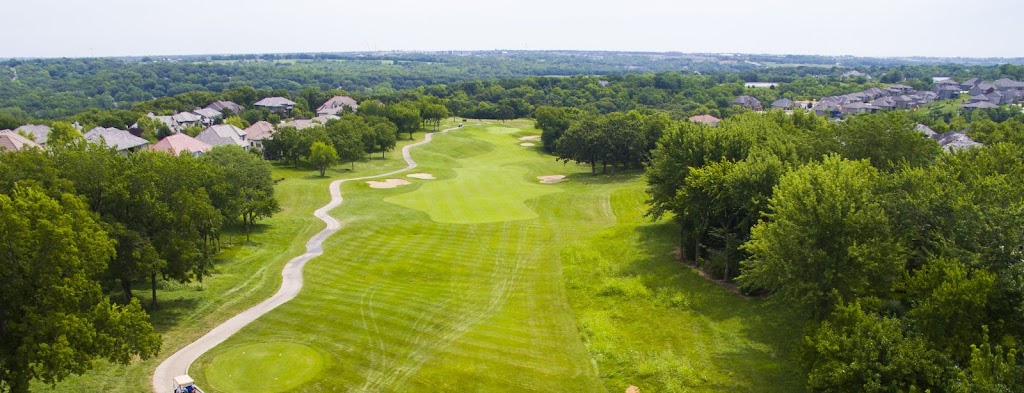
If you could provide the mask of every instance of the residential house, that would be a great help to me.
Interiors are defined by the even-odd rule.
[[[741,95],[732,101],[732,104],[744,107],[751,109],[755,111],[762,111],[763,109],[761,102],[757,99],[751,96],[747,95]]]
[[[220,125],[214,125],[209,127],[196,136],[196,139],[213,147],[225,145],[235,145],[247,150],[250,146],[246,138],[246,132],[233,125],[227,124]]]
[[[144,149],[148,146],[149,142],[144,139],[131,134],[127,131],[114,128],[97,127],[84,134],[85,139],[92,143],[101,143],[113,148],[120,153],[125,153],[132,152]]]
[[[894,96],[905,95],[912,94],[914,91],[913,87],[905,85],[899,84],[898,84],[887,87],[885,90]]]
[[[817,115],[821,116],[838,117],[840,116],[842,112],[840,107],[835,99],[830,97],[826,97],[819,101],[813,108]]]
[[[275,113],[281,115],[289,115],[296,103],[283,97],[267,97],[255,103],[254,106],[268,109],[271,113]]]
[[[184,153],[194,156],[198,156],[210,150],[212,146],[189,136],[183,133],[178,133],[166,137],[155,144],[149,146],[149,149],[155,151],[163,151],[178,156]]]
[[[1024,82],[1019,82],[1008,78],[1004,78],[995,81],[992,83],[998,90],[1002,92],[1014,90],[1019,91],[1024,91]]]
[[[841,114],[848,115],[866,113],[872,113],[878,110],[869,103],[857,102],[853,102],[842,106],[841,110]]]
[[[982,82],[977,85],[968,92],[972,96],[982,95],[989,94],[997,90],[996,86],[990,83]]]
[[[934,84],[933,90],[937,95],[938,99],[942,99],[945,100],[958,98],[960,94],[961,88],[960,84],[955,81],[951,80],[947,80],[945,81],[941,81]]]
[[[915,107],[917,103],[914,99],[906,95],[901,95],[893,98],[894,102],[895,101],[897,109],[911,109]]]
[[[196,114],[188,112],[182,112],[171,116],[174,122],[178,123],[180,128],[183,129],[189,127],[202,125],[202,117]]]
[[[157,120],[165,124],[172,132],[176,133],[180,132],[183,127],[176,121],[175,121],[173,116],[156,116],[151,112],[146,115],[150,118]],[[137,124],[132,126],[132,128],[137,128]]]
[[[335,96],[323,104],[317,109],[316,113],[318,116],[337,115],[341,114],[346,105],[353,112],[357,111],[359,105],[353,98],[346,96]]]
[[[966,149],[983,146],[982,144],[974,141],[963,132],[961,131],[957,131],[955,132],[948,132],[940,135],[938,139],[939,144],[947,151],[958,149]]]
[[[705,124],[713,127],[717,125],[722,120],[712,115],[706,114],[691,116],[688,120],[692,122]]]
[[[192,113],[196,114],[201,118],[201,122],[204,126],[208,126],[213,124],[216,120],[223,117],[222,113],[213,109],[200,108],[196,108]]]
[[[35,125],[30,124],[26,125],[22,125],[12,131],[27,137],[36,143],[42,146],[46,145],[51,130],[49,126],[43,125]]]
[[[921,133],[928,138],[937,139],[939,134],[930,128],[923,124],[920,123],[915,126],[915,130]]]
[[[289,121],[284,121],[279,124],[279,127],[293,127],[299,130],[305,129],[318,126],[323,126],[327,122],[326,118],[315,118],[313,119],[296,119]]]
[[[985,95],[988,101],[994,104],[998,105],[1005,104],[1009,104],[1013,102],[1004,102],[1004,95],[998,91],[993,92]]]
[[[0,130],[0,152],[9,151],[19,151],[34,148],[41,148],[41,145],[28,138],[14,131],[5,129],[6,130]]]
[[[771,105],[771,109],[776,109],[791,110],[794,106],[794,101],[790,99],[786,98],[782,98],[773,102]]]
[[[244,130],[246,134],[246,140],[250,142],[250,146],[261,149],[263,148],[263,142],[268,139],[272,139],[272,136],[275,130],[272,124],[266,121],[259,121]]]
[[[223,113],[225,109],[230,111],[235,114],[238,114],[245,109],[240,105],[230,101],[216,101],[205,107],[205,109],[211,109]]]
[[[881,97],[871,101],[871,105],[881,110],[891,110],[896,109],[897,103],[892,97],[886,96],[885,97]]]
[[[866,95],[871,99],[876,99],[885,96],[887,96],[886,92],[881,89],[876,87],[872,87],[863,91],[862,93]]]
[[[961,82],[960,87],[961,91],[966,91],[968,92],[978,85],[981,82],[979,78],[971,78],[963,82]]]

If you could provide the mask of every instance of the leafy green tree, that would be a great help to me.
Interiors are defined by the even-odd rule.
[[[264,147],[266,151],[266,155],[272,159],[281,159],[292,162],[293,166],[298,166],[299,159],[303,156],[300,146],[302,137],[299,131],[295,127],[288,126],[281,127],[276,130],[272,139],[268,139],[264,141]]]
[[[949,376],[945,369],[946,361],[936,352],[927,349],[925,342],[919,338],[906,333],[898,319],[877,316],[865,311],[859,303],[855,302],[847,305],[839,305],[829,318],[803,340],[801,361],[808,372],[807,388],[811,391],[832,392],[870,392],[946,390]]]
[[[397,126],[399,133],[409,133],[409,140],[413,139],[412,135],[415,131],[419,130],[422,119],[418,108],[413,104],[406,101],[386,107],[385,112],[385,116],[393,123]]]
[[[420,109],[423,119],[433,125],[433,129],[437,130],[441,121],[442,120],[450,116],[448,109],[444,105],[438,104],[424,104]]]
[[[16,187],[11,196],[0,195],[0,235],[4,239],[5,249],[0,258],[0,351],[0,391],[28,392],[30,379],[51,383],[62,380],[72,374],[81,374],[90,369],[96,357],[126,365],[135,356],[145,359],[155,355],[162,343],[138,302],[134,300],[125,306],[111,305],[96,279],[106,268],[106,262],[114,253],[114,245],[94,215],[80,198],[69,194],[61,195],[59,201],[49,197],[36,187]]]
[[[257,220],[269,217],[280,211],[279,203],[275,197],[270,164],[263,160],[246,152],[242,148],[235,146],[219,146],[200,157],[222,170],[224,181],[210,193],[213,204],[222,213],[226,222],[236,222],[240,219],[246,233],[246,242],[250,239],[251,228]]]
[[[868,159],[872,165],[884,172],[891,172],[900,165],[921,166],[931,163],[942,151],[936,141],[925,137],[914,129],[917,123],[902,112],[889,112],[883,114],[861,115],[849,117],[839,126],[838,135],[840,146],[839,151],[844,157],[855,160]]]
[[[319,169],[321,178],[325,176],[325,171],[339,161],[339,158],[333,146],[318,141],[313,144],[311,148],[311,153],[309,159],[311,164],[312,164]]]
[[[370,140],[371,151],[376,150],[381,152],[383,159],[388,151],[394,150],[397,144],[397,127],[387,119],[382,117],[367,117],[369,125],[372,127],[371,132],[367,135]]]
[[[535,109],[536,127],[542,131],[541,136],[542,145],[547,152],[555,152],[556,142],[569,128],[575,121],[579,121],[585,114],[580,108],[559,108],[547,106],[540,106]]]
[[[747,290],[766,289],[787,300],[804,307],[814,316],[820,318],[828,315],[838,301],[845,302],[868,297],[884,298],[890,293],[894,279],[902,271],[905,261],[905,247],[892,235],[890,220],[881,206],[876,193],[879,173],[865,161],[849,161],[836,156],[829,156],[821,163],[811,163],[783,176],[774,190],[765,219],[753,227],[750,240],[743,247],[751,256],[744,264],[744,272],[738,279]]]
[[[48,137],[47,146],[53,148],[58,148],[79,142],[80,141],[84,140],[84,135],[71,124],[66,122],[54,122],[51,126],[51,131]]]
[[[249,127],[252,124],[247,121],[241,117],[237,116],[229,116],[224,118],[224,124],[233,125],[243,130]]]

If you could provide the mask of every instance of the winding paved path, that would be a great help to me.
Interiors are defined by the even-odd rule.
[[[434,133],[427,133],[422,141],[405,146],[402,150],[403,157],[407,164],[405,168],[382,174],[356,178],[338,180],[331,182],[329,186],[331,201],[326,205],[315,211],[314,215],[326,223],[327,227],[312,237],[306,244],[306,253],[289,261],[282,271],[283,280],[280,288],[273,296],[225,321],[197,340],[182,348],[159,364],[153,375],[152,384],[155,393],[165,393],[171,390],[173,377],[187,373],[190,366],[199,356],[221,343],[250,323],[270,311],[294,298],[302,288],[303,282],[302,269],[309,260],[322,254],[322,244],[327,238],[340,229],[340,223],[327,213],[343,203],[340,189],[340,185],[345,182],[364,180],[389,176],[410,170],[417,166],[410,154],[410,149],[430,142]],[[455,127],[439,131],[443,133],[459,128]]]

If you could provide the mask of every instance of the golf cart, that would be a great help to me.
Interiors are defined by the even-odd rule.
[[[174,388],[173,393],[203,393],[203,391],[196,386],[193,379],[187,375],[181,375],[173,378],[173,386]]]

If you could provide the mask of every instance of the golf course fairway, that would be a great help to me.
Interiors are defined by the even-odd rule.
[[[364,391],[374,392],[469,391],[621,392],[633,384],[646,391],[800,391],[804,380],[788,349],[799,334],[802,321],[759,300],[747,300],[699,277],[670,256],[679,230],[669,221],[651,223],[643,217],[645,194],[640,170],[612,176],[589,174],[590,167],[559,162],[536,146],[521,146],[520,137],[539,134],[528,120],[495,124],[468,125],[412,150],[419,173],[432,174],[434,180],[392,175],[410,183],[392,188],[372,188],[364,182],[343,183],[344,204],[330,212],[343,227],[324,242],[324,254],[305,265],[305,286],[296,298],[268,313],[195,361],[189,372],[208,392],[261,391],[273,392]],[[273,374],[274,352],[296,359],[286,364],[293,378],[258,391],[261,380]],[[564,182],[541,184],[538,176],[566,175]]]

